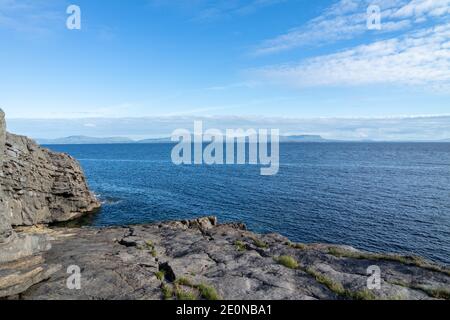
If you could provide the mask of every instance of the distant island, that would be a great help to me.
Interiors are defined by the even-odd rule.
[[[72,136],[60,138],[52,139],[36,139],[37,142],[42,145],[72,144],[144,144],[167,143],[172,143],[171,139],[170,137],[156,138],[151,139],[135,140],[125,137],[106,137],[102,138],[96,137],[83,136]],[[320,135],[291,135],[287,136],[280,136],[280,142],[326,142],[339,141],[337,140],[331,140],[322,138]]]
[[[103,138],[84,136],[71,136],[67,137],[52,139],[35,139],[40,144],[48,145],[61,144],[116,144],[131,143],[135,143],[135,141],[131,139],[124,137],[107,137]]]
[[[126,137],[93,137],[80,135],[78,136],[73,136],[51,139],[39,138],[35,139],[38,144],[45,145],[64,145],[71,144],[75,145],[92,144],[148,144],[169,143],[173,143],[170,137],[155,138],[136,140]],[[349,140],[327,139],[319,135],[284,135],[280,137],[280,143],[315,143],[338,142],[344,143],[345,142],[362,142],[366,143],[389,142],[418,142],[427,143],[425,142],[434,143],[449,143],[450,139],[432,140],[415,140],[409,141],[405,140],[383,141],[366,139],[356,140]]]

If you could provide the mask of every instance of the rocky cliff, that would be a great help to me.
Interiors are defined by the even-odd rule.
[[[7,210],[8,204],[4,193],[2,184],[0,184],[0,245],[8,240],[12,234],[12,230],[10,220],[10,215],[7,214]],[[5,156],[5,150],[6,128],[3,110],[0,109],[0,179],[4,178],[3,177],[3,173],[2,166]]]
[[[3,189],[4,196],[7,201],[6,210],[13,226],[31,225],[71,220],[91,211],[99,207],[99,203],[89,190],[83,173],[77,161],[68,155],[52,152],[39,146],[33,141],[25,137],[6,133],[4,148],[3,175],[0,179]]]
[[[99,207],[99,203],[94,196],[88,189],[84,176],[78,163],[68,155],[55,153],[40,147],[28,138],[6,133],[5,115],[0,108],[0,266],[0,290],[4,293],[17,293],[25,290],[30,286],[45,279],[58,269],[58,265],[48,265],[42,260],[39,266],[33,266],[33,262],[39,254],[51,248],[50,238],[44,234],[17,233],[12,227],[70,220]],[[22,273],[18,271],[19,266],[27,269]]]

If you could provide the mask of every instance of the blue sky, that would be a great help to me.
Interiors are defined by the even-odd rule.
[[[385,118],[438,117],[450,114],[450,0],[326,0],[320,1],[298,0],[170,0],[101,1],[97,0],[0,0],[0,38],[2,42],[0,53],[0,105],[10,119],[44,119],[92,118],[87,127],[95,125],[95,118],[166,117],[229,117],[278,119],[279,127],[288,119],[351,118]],[[81,7],[82,30],[68,30],[65,25],[67,17],[66,8],[70,3]],[[366,10],[370,4],[380,5],[382,15],[381,30],[368,30]],[[450,129],[438,135],[450,137]],[[69,134],[84,134],[78,128]],[[30,134],[20,126],[22,133]],[[300,124],[297,131],[302,132]]]

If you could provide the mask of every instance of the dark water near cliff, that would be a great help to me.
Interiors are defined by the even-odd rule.
[[[66,152],[79,159],[87,175],[91,187],[105,203],[101,211],[89,219],[88,223],[97,226],[143,223],[164,220],[181,219],[207,215],[217,215],[221,221],[244,221],[251,230],[258,232],[278,232],[297,242],[320,242],[346,244],[367,250],[417,254],[439,262],[450,264],[450,143],[309,143],[305,144],[280,144],[280,173],[275,176],[261,176],[257,166],[174,166],[170,160],[171,144],[126,145],[76,145],[50,146],[54,150]]]

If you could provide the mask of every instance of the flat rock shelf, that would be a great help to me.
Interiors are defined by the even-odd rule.
[[[23,232],[47,237],[53,247],[48,251],[6,264],[0,265],[0,297],[11,299],[175,299],[183,300],[202,299],[254,299],[258,300],[305,299],[449,299],[450,270],[415,257],[375,254],[359,251],[351,247],[320,244],[296,244],[277,234],[260,235],[247,231],[244,224],[219,224],[214,216],[194,220],[100,229],[90,228],[67,228],[25,227],[16,230],[19,235]],[[381,289],[369,290],[367,268],[374,265],[379,267],[381,272]],[[80,267],[80,290],[70,290],[67,285],[69,275],[66,270],[73,265]]]

